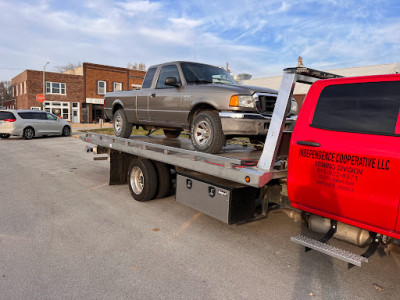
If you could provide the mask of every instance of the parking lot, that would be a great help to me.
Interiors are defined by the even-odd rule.
[[[107,160],[93,161],[93,155],[84,151],[86,144],[77,138],[54,137],[50,138],[38,138],[28,141],[18,138],[0,140],[0,176],[1,180],[0,205],[0,299],[375,299],[400,299],[400,254],[375,253],[362,268],[354,267],[348,271],[346,263],[312,251],[304,254],[304,248],[291,242],[290,237],[300,233],[311,234],[300,224],[290,219],[281,211],[274,211],[266,219],[238,226],[225,224],[176,202],[173,197],[143,203],[134,201],[127,186],[108,186],[108,164]],[[333,244],[360,254],[365,250],[334,240]]]

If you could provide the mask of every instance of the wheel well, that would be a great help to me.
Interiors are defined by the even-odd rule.
[[[188,117],[188,123],[190,127],[191,125],[191,124],[195,117],[200,111],[207,110],[211,110],[218,111],[216,108],[211,105],[203,103],[199,104],[197,104],[197,105],[193,107]]]
[[[29,128],[31,128],[34,132],[35,134],[35,130],[32,126],[28,126],[24,128],[23,131],[24,131]]]
[[[113,108],[112,112],[113,116],[117,110],[122,109],[123,109],[122,105],[118,104],[116,104]]]

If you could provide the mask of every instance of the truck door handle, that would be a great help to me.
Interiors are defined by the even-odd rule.
[[[157,95],[154,93],[152,94],[151,95],[152,99],[153,98]]]
[[[300,145],[307,146],[316,147],[320,147],[320,143],[308,141],[297,141],[297,144]]]

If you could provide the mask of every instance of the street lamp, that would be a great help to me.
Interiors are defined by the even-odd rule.
[[[51,62],[46,62],[46,63],[43,68],[43,97],[45,94],[45,72],[46,66]],[[44,105],[42,101],[42,103],[42,109],[43,111],[43,107]]]

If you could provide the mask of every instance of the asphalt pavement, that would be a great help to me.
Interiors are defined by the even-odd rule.
[[[84,152],[86,144],[79,139],[68,137],[48,137],[28,141],[18,138],[0,140],[0,175],[1,181],[0,204],[0,299],[400,299],[400,255],[396,253],[388,255],[376,253],[362,268],[356,267],[348,270],[346,263],[313,251],[306,253],[302,247],[289,241],[290,237],[300,233],[311,234],[301,224],[290,219],[281,211],[272,212],[267,219],[239,226],[226,224],[176,202],[173,195],[164,199],[138,203],[132,198],[126,185],[108,186],[109,164],[107,160],[93,161],[93,154]],[[334,240],[333,244],[360,254],[365,250]]]

